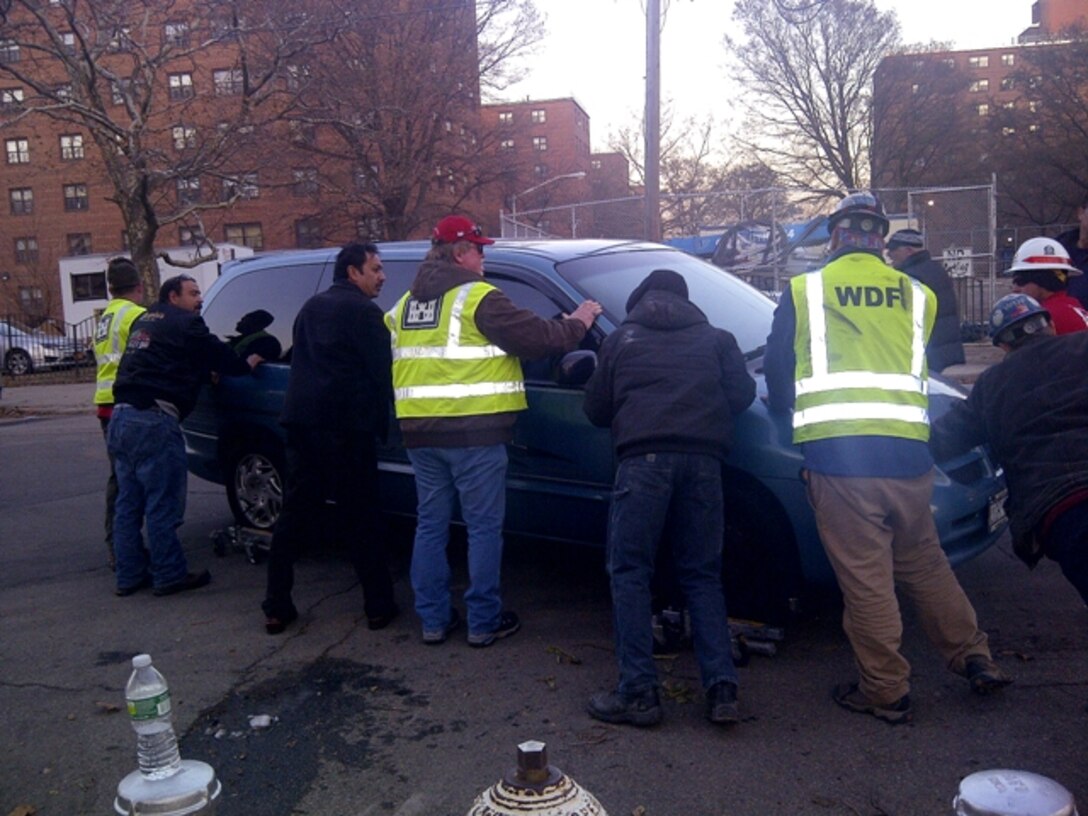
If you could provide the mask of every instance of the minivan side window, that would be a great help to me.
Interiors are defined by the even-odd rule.
[[[265,336],[244,346],[243,352],[257,353],[278,347],[280,362],[288,362],[291,348],[293,323],[301,307],[316,291],[321,275],[323,263],[257,269],[237,275],[224,286],[202,312],[204,319],[212,333],[233,345],[238,345],[255,332],[262,332],[272,336],[277,342],[271,344]]]

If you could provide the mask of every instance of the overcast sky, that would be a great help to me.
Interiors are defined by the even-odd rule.
[[[537,6],[546,14],[547,36],[529,65],[529,77],[503,94],[503,100],[542,99],[574,97],[590,116],[593,150],[606,150],[610,133],[639,122],[644,101],[645,37],[644,0],[537,0]],[[662,100],[671,99],[679,118],[715,113],[718,120],[726,121],[733,86],[729,83],[722,37],[732,29],[732,0],[661,0],[670,6],[662,36]],[[1030,24],[1032,0],[876,0],[877,7],[897,13],[905,43],[936,41],[952,42],[957,49],[996,47],[1014,42],[1017,35]]]

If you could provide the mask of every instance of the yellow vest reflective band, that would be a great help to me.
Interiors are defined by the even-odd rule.
[[[476,327],[475,314],[479,302],[496,287],[481,281],[462,285],[430,301],[418,301],[406,293],[384,317],[391,334],[395,407],[397,418],[412,418],[479,415],[524,410],[527,406],[521,363],[489,341]]]
[[[847,253],[818,271],[793,278],[790,289],[796,309],[794,443],[847,436],[878,435],[926,441],[929,435],[928,388],[925,346],[935,321],[936,297],[930,289],[910,277],[891,268],[869,253]],[[879,336],[882,342],[865,342]]]
[[[132,301],[122,298],[116,298],[107,305],[97,322],[94,338],[94,350],[97,369],[96,374],[96,389],[94,397],[94,405],[113,404],[113,386],[118,370],[121,357],[125,349],[133,322],[146,311],[144,307]]]

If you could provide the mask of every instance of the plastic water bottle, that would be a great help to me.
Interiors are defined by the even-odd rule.
[[[126,686],[125,696],[132,725],[137,735],[137,754],[139,769],[144,778],[152,780],[164,779],[176,773],[181,768],[181,760],[176,737],[172,722],[172,709],[169,689],[163,675],[153,667],[150,655],[141,653],[132,659],[133,671]]]

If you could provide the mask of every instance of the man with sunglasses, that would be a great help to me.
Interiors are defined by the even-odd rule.
[[[562,320],[547,320],[514,305],[499,289],[484,280],[484,248],[494,243],[467,217],[452,215],[442,219],[433,230],[432,246],[410,289],[385,316],[392,338],[395,405],[405,447],[414,469],[418,502],[418,516],[410,576],[424,644],[439,645],[460,625],[460,615],[450,602],[450,570],[446,554],[450,521],[457,502],[467,528],[469,586],[465,594],[469,645],[484,648],[520,629],[519,616],[503,607],[499,588],[505,503],[506,444],[512,441],[516,415],[527,407],[520,358],[537,359],[576,349],[602,309],[598,303],[586,300]]]
[[[1057,241],[1049,238],[1039,237],[1026,240],[1017,250],[1008,273],[1012,275],[1012,289],[1014,293],[1027,295],[1041,304],[1050,314],[1056,334],[1060,335],[1088,330],[1088,313],[1077,299],[1067,293],[1069,276],[1081,276],[1081,271],[1072,265],[1066,249]]]

